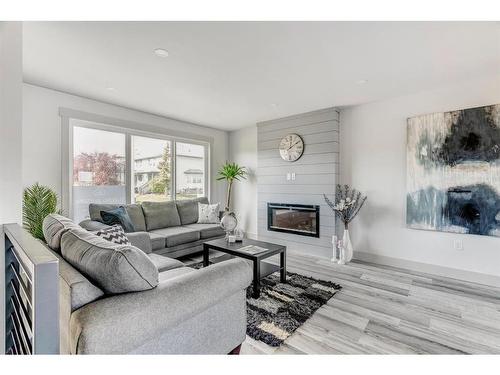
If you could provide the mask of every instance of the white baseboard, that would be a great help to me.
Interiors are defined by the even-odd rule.
[[[399,258],[395,258],[363,252],[356,251],[353,258],[360,260],[382,265],[387,265],[419,272],[437,275],[470,282],[493,286],[500,287],[500,277],[493,275],[458,269],[417,262]]]

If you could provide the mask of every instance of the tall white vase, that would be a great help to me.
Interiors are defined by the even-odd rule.
[[[353,249],[348,229],[344,230],[343,238],[344,258],[344,259],[346,263],[351,261],[353,257]]]

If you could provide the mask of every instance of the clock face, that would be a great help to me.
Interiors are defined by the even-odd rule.
[[[283,160],[292,162],[298,160],[302,155],[304,151],[304,143],[302,139],[299,135],[295,134],[289,134],[283,138],[280,143],[279,147],[280,155]]]

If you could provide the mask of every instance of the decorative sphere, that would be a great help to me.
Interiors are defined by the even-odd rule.
[[[223,229],[227,232],[230,232],[234,230],[237,226],[237,220],[234,213],[230,212],[231,213],[225,213],[221,220],[220,224]]]

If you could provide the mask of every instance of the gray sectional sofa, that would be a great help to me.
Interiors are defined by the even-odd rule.
[[[226,354],[234,350],[246,339],[246,289],[251,283],[251,267],[243,259],[233,259],[200,269],[187,268],[181,261],[152,253],[147,245],[151,245],[149,233],[141,232],[128,234],[132,245],[118,245],[101,238],[60,215],[53,214],[44,219],[43,230],[48,247],[59,259],[60,311],[60,340],[61,354]]]
[[[123,205],[129,215],[136,232],[147,233],[149,244],[145,243],[140,246],[145,247],[146,251],[172,258],[176,258],[202,251],[203,244],[206,240],[224,237],[225,233],[218,224],[198,224],[198,202],[208,204],[208,199],[204,197],[190,200],[181,200],[169,202],[145,202],[138,204]],[[119,204],[89,204],[89,220],[81,221],[80,226],[90,231],[95,231],[107,227],[101,220],[101,211],[105,211],[119,207]],[[129,237],[134,237],[133,233],[128,233]]]

